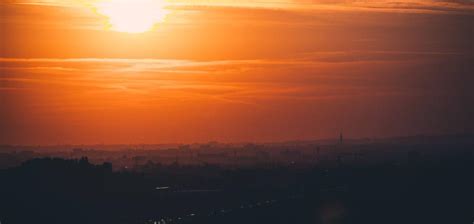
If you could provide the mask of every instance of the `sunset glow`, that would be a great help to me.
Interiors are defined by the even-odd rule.
[[[133,33],[142,33],[150,30],[158,23],[163,21],[168,12],[165,8],[165,2],[162,0],[106,0],[96,3],[97,12],[108,17],[108,22],[112,30],[120,32]]]
[[[0,212],[0,224],[18,223],[81,224],[133,223],[138,224],[307,224],[436,223],[469,223],[468,217],[472,217],[472,157],[474,140],[474,0],[0,0]]]
[[[465,103],[470,97],[472,78],[472,26],[474,5],[469,1],[427,0],[322,1],[288,0],[236,1],[224,0],[9,0],[0,2],[0,144],[43,144],[188,143],[213,141],[232,142],[262,142],[325,138],[333,138],[341,132],[350,137],[376,137],[410,135],[422,133],[458,133],[471,128],[467,126],[472,116]]]

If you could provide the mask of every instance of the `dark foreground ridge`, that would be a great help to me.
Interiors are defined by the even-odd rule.
[[[465,142],[461,144],[446,144],[443,153],[431,154],[413,150],[414,144],[396,144],[403,151],[410,147],[405,156],[376,163],[367,162],[346,164],[336,161],[332,163],[297,166],[285,164],[257,165],[250,167],[223,167],[209,164],[199,165],[149,165],[130,171],[113,172],[111,163],[96,165],[90,163],[87,158],[75,159],[47,158],[33,159],[25,162],[20,166],[0,171],[1,185],[1,195],[0,220],[2,224],[19,223],[179,223],[226,224],[241,223],[390,223],[471,223],[473,219],[473,168],[472,145]]]

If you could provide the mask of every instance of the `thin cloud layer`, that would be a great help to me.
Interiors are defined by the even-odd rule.
[[[171,142],[205,141],[210,138],[225,141],[300,139],[318,136],[329,137],[343,127],[351,136],[393,135],[401,131],[408,133],[455,131],[463,128],[470,119],[466,101],[472,93],[467,85],[473,81],[466,68],[470,62],[469,55],[410,52],[355,52],[349,53],[328,52],[306,55],[291,59],[202,61],[143,59],[102,59],[90,58],[68,59],[20,59],[4,58],[0,60],[0,94],[4,107],[0,121],[3,130],[10,130],[2,134],[2,141],[33,142],[61,141],[58,136],[67,140],[61,143],[102,142],[114,143],[129,142]],[[392,127],[382,132],[379,123]],[[196,135],[196,131],[207,134]],[[57,126],[58,122],[66,126]],[[29,130],[26,135],[22,130]]]
[[[401,0],[396,1],[390,0],[375,0],[371,1],[363,0],[352,0],[348,1],[334,0],[297,0],[263,1],[227,1],[223,0],[207,1],[190,1],[182,0],[180,1],[167,1],[169,6],[210,6],[227,7],[260,8],[296,9],[328,9],[348,9],[359,10],[363,9],[368,10],[404,10],[412,12],[427,12],[431,11],[438,12],[449,12],[472,13],[474,8],[474,3],[469,0]],[[85,5],[92,5],[100,0],[15,0],[8,0],[3,4],[20,4],[65,7],[81,7]]]

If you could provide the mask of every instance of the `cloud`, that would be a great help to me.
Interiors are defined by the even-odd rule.
[[[143,142],[141,137],[146,136],[148,142],[205,141],[210,139],[239,141],[244,140],[277,140],[315,136],[316,132],[323,136],[338,132],[341,126],[352,136],[395,135],[399,133],[414,133],[428,131],[459,131],[471,120],[467,101],[472,94],[471,55],[447,52],[361,51],[337,52],[312,52],[280,59],[236,60],[172,60],[150,59],[78,58],[0,58],[0,99],[2,103],[0,122],[7,132],[0,137],[1,142],[31,144],[58,142],[90,143],[97,142]]]
[[[206,61],[184,60],[88,58],[54,59],[42,58],[27,59],[23,58],[0,58],[0,79],[7,83],[16,83],[20,85],[0,86],[6,88],[25,87],[41,89],[47,86],[68,86],[79,91],[97,91],[120,92],[150,96],[162,95],[171,98],[204,99],[225,99],[231,102],[254,104],[256,99],[273,98],[323,99],[327,97],[353,97],[372,93],[376,91],[382,94],[413,94],[420,85],[424,91],[432,91],[432,87],[440,85],[438,78],[446,77],[445,70],[434,71],[428,67],[438,62],[448,63],[451,68],[450,63],[468,61],[472,55],[444,52],[408,52],[374,51],[356,52],[317,52],[302,54],[294,58],[249,60],[214,60]],[[412,71],[413,67],[428,70],[417,74]],[[413,80],[407,83],[401,81],[408,77]],[[432,80],[425,80],[429,75]]]
[[[206,1],[193,1],[182,0],[178,1],[168,1],[169,7],[176,9],[185,9],[202,10],[206,7],[231,8],[263,8],[270,9],[303,10],[359,10],[382,11],[412,12],[415,13],[435,13],[439,12],[444,13],[466,13],[470,14],[474,12],[474,3],[469,0],[377,0],[368,1],[364,0],[291,0],[253,1],[248,0],[238,1],[228,1],[224,0]],[[9,0],[1,4],[17,4],[62,7],[82,7],[94,4],[100,0]]]

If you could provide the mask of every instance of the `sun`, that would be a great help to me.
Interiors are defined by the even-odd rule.
[[[157,23],[163,22],[168,12],[165,8],[166,4],[165,0],[102,0],[94,4],[97,12],[107,17],[109,27],[114,31],[130,33],[141,33],[152,30]]]

